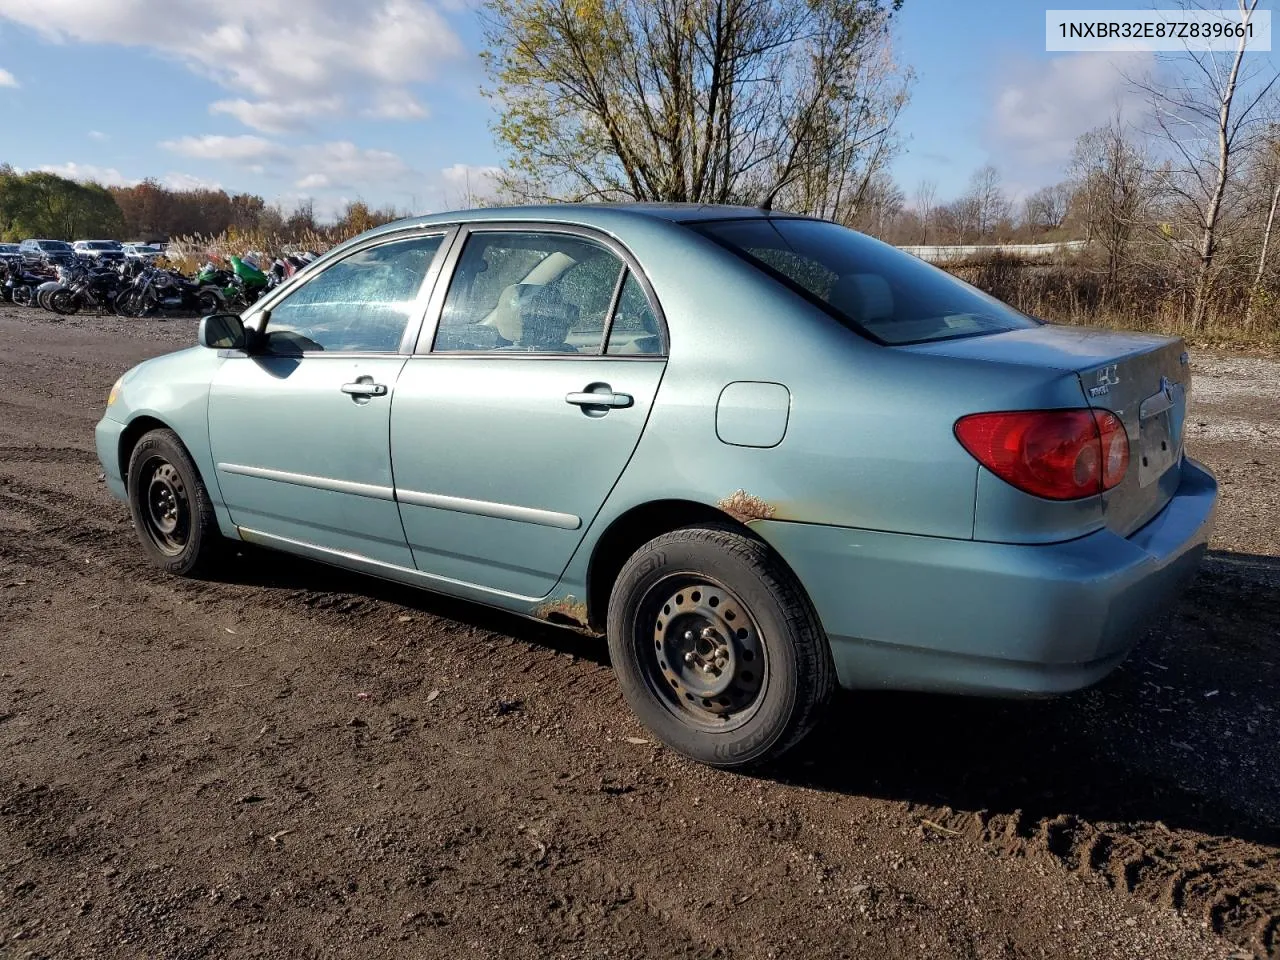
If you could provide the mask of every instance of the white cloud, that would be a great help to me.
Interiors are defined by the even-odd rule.
[[[92,181],[102,185],[119,187],[132,186],[140,182],[137,178],[128,178],[115,168],[106,168],[89,164],[78,164],[74,162],[60,164],[48,164],[37,167],[40,172],[52,173],[63,178],[83,182]]]
[[[462,163],[457,163],[440,170],[439,175],[443,185],[441,191],[442,206],[447,209],[474,206],[479,201],[493,198],[497,191],[497,180],[502,172],[501,168],[494,166],[474,166]]]
[[[360,148],[347,140],[300,148],[293,157],[299,177],[295,185],[300,189],[351,188],[366,185],[385,186],[406,179],[412,172],[408,166],[397,154],[386,151]]]
[[[342,108],[342,99],[336,96],[284,102],[268,100],[253,102],[243,99],[232,99],[217,101],[210,106],[210,113],[230,115],[246,126],[267,133],[279,134],[309,129],[310,121],[315,117],[339,112]]]
[[[61,164],[46,164],[35,169],[80,182],[93,182],[110,187],[125,187],[134,186],[142,182],[142,178],[128,177],[115,168],[69,162]],[[221,183],[183,172],[170,172],[158,180],[165,188],[178,191],[201,190],[221,190]]]
[[[109,138],[107,134],[101,131],[90,130],[87,135],[90,139],[101,142],[108,140]]]
[[[494,166],[474,166],[461,163],[457,163],[439,171],[447,190],[462,194],[469,194],[473,197],[490,195],[495,191],[497,178],[502,174],[501,168]]]
[[[209,190],[214,191],[222,189],[220,182],[210,180],[190,174],[179,172],[169,172],[160,182],[168,189],[178,191]]]
[[[1050,60],[1014,68],[1008,81],[996,93],[989,129],[996,146],[991,152],[998,159],[1004,157],[1021,167],[1060,168],[1068,159],[1078,135],[1105,123],[1119,111],[1128,117],[1140,113],[1142,96],[1133,90],[1125,77],[1141,74],[1152,61],[1148,53],[1081,53],[1054,57]]]
[[[160,147],[185,156],[203,160],[219,160],[240,163],[247,163],[273,160],[283,155],[283,149],[279,144],[264,138],[252,135],[229,136],[215,135],[188,136],[175,140],[161,142]]]
[[[0,67],[0,88],[16,88],[20,86],[17,80],[12,73]]]
[[[377,119],[392,120],[410,120],[427,118],[429,112],[409,91],[402,89],[385,89],[378,93],[372,105],[363,112],[365,116]]]
[[[370,0],[364,4],[343,0],[310,0],[301,13],[297,0],[121,0],[38,0],[0,0],[0,17],[22,24],[55,41],[74,41],[148,48],[175,59],[240,95],[275,104],[274,130],[304,115],[301,105],[343,93],[379,100],[410,84],[432,80],[440,67],[463,57],[464,45],[432,0]],[[237,106],[226,110],[232,116],[258,118]]]

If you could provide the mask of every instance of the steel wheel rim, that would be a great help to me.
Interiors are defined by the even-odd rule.
[[[176,556],[184,550],[188,543],[190,531],[190,505],[185,485],[176,468],[165,459],[157,457],[147,461],[140,474],[140,486],[143,499],[141,517],[147,534],[160,551],[168,556]]]
[[[736,729],[749,721],[760,708],[769,680],[768,656],[759,627],[748,607],[735,592],[703,574],[688,573],[666,577],[649,589],[642,600],[636,638],[640,667],[648,686],[668,710],[685,723],[701,729],[720,732]]]

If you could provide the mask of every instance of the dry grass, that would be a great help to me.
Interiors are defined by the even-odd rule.
[[[943,265],[948,271],[1026,313],[1049,321],[1181,336],[1196,344],[1259,348],[1280,351],[1280,296],[1265,287],[1254,294],[1253,311],[1249,311],[1249,293],[1242,284],[1220,283],[1210,305],[1205,323],[1197,330],[1190,324],[1192,297],[1187,284],[1179,282],[1178,272],[1163,264],[1128,265],[1114,284],[1108,282],[1104,271],[1084,256],[1050,264],[1031,264],[1007,257],[992,256]]]
[[[171,243],[166,255],[172,265],[186,273],[194,273],[205,261],[224,262],[230,255],[241,256],[251,252],[263,257],[266,262],[290,252],[309,251],[320,254],[363,231],[353,226],[339,225],[321,230],[308,229],[296,234],[285,235],[257,230],[238,230],[233,228],[215,236],[197,235],[177,237]]]

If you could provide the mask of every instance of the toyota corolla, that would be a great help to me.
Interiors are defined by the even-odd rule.
[[[671,748],[710,764],[739,767],[778,756],[812,728],[835,687],[1039,696],[1079,689],[1108,675],[1169,605],[1204,551],[1217,493],[1212,475],[1182,451],[1190,366],[1180,339],[1045,324],[902,252],[830,222],[734,207],[568,205],[445,214],[386,225],[337,247],[239,316],[205,317],[196,347],[140,363],[114,385],[96,439],[110,489],[129,504],[143,550],[174,575],[198,575],[220,560],[229,541],[246,541],[605,636],[624,696],[642,722]]]

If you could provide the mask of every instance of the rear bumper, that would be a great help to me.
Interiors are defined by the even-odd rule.
[[[1066,692],[1096,683],[1122,662],[1147,627],[1168,609],[1178,589],[1194,572],[1206,548],[1217,496],[1217,483],[1205,467],[1187,459],[1176,494],[1159,514],[1128,538],[1103,530],[1066,543],[1023,545],[932,538],[773,521],[753,525],[791,565],[807,589],[828,633],[840,683],[847,688],[879,688],[996,695],[1040,695]]]
[[[127,500],[126,485],[121,473],[119,458],[120,440],[126,425],[105,416],[95,427],[95,441],[97,453],[105,478],[106,484],[112,495],[122,500]]]

